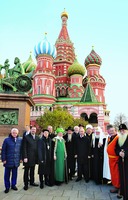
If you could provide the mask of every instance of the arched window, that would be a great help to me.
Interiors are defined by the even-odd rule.
[[[88,121],[88,117],[86,113],[81,113],[81,118],[82,118],[86,121]]]
[[[89,123],[98,123],[97,114],[95,113],[91,113],[90,117],[89,118]]]
[[[59,97],[60,95],[60,88],[57,88],[56,91],[56,97]]]
[[[63,87],[61,92],[61,96],[65,96],[65,88]]]
[[[58,71],[58,76],[61,76],[61,70]]]

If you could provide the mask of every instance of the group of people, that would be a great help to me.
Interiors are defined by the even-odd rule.
[[[76,126],[74,128],[70,127],[64,131],[63,128],[57,128],[54,133],[52,126],[48,126],[47,129],[42,130],[38,137],[36,133],[37,131],[35,126],[31,127],[27,126],[22,138],[18,136],[19,132],[17,128],[12,128],[10,133],[8,137],[4,140],[2,147],[2,161],[5,168],[4,177],[5,193],[9,193],[10,187],[14,190],[18,190],[17,185],[16,187],[17,181],[18,168],[21,162],[23,162],[24,168],[23,180],[24,184],[24,190],[29,190],[29,185],[34,186],[39,186],[35,181],[35,165],[38,164],[38,172],[39,176],[40,188],[42,189],[44,188],[44,184],[48,186],[60,185],[64,182],[68,183],[69,181],[73,179],[77,172],[77,177],[75,181],[77,182],[84,178],[85,182],[87,183],[91,180],[95,181],[96,184],[102,184],[106,180],[107,184],[108,183],[112,182],[113,188],[109,191],[112,193],[118,193],[116,198],[122,198],[123,195],[124,200],[128,200],[128,135],[127,128],[125,124],[121,124],[119,127],[119,133],[110,123],[107,127],[107,133],[103,133],[101,127],[94,127],[90,124],[87,124],[86,131],[82,125]],[[10,180],[11,172],[12,173],[11,182]]]

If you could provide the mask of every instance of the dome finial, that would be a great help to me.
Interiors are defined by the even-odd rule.
[[[92,45],[92,50],[94,50],[94,45]]]
[[[65,7],[64,10],[61,14],[61,18],[64,17],[66,17],[68,20],[68,12],[67,14]]]
[[[30,51],[30,57],[32,55],[32,51]]]

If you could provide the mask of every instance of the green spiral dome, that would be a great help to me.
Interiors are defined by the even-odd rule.
[[[85,72],[85,70],[84,66],[81,65],[77,60],[77,58],[72,65],[68,68],[68,75],[70,76],[75,74],[79,74],[83,76],[84,76]]]
[[[25,73],[29,73],[33,71],[36,67],[36,65],[33,60],[31,54],[30,55],[28,59],[24,64],[23,62],[23,66]]]

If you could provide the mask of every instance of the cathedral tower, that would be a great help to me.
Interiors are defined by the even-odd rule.
[[[105,103],[105,93],[104,95],[106,83],[104,79],[100,74],[100,67],[102,63],[102,60],[99,55],[95,52],[93,48],[92,49],[92,50],[90,54],[86,57],[85,62],[85,66],[87,70],[87,75],[84,79],[83,82],[83,86],[86,87],[88,81],[88,79],[90,83],[99,102],[104,103]]]
[[[66,97],[68,93],[68,87],[70,82],[70,78],[68,76],[68,69],[70,65],[72,65],[75,59],[75,54],[73,44],[70,39],[67,28],[68,13],[64,10],[61,15],[62,23],[62,27],[59,35],[57,41],[56,39],[55,47],[56,45],[57,54],[56,58],[55,58],[53,66],[53,70],[55,74],[56,78],[56,97]]]
[[[33,99],[36,104],[48,104],[52,103],[51,104],[55,102],[55,77],[53,73],[53,59],[54,59],[56,55],[56,51],[55,47],[50,44],[47,39],[45,34],[45,36],[44,40],[40,42],[36,45],[34,49],[35,55],[37,62],[37,67],[33,76]]]

